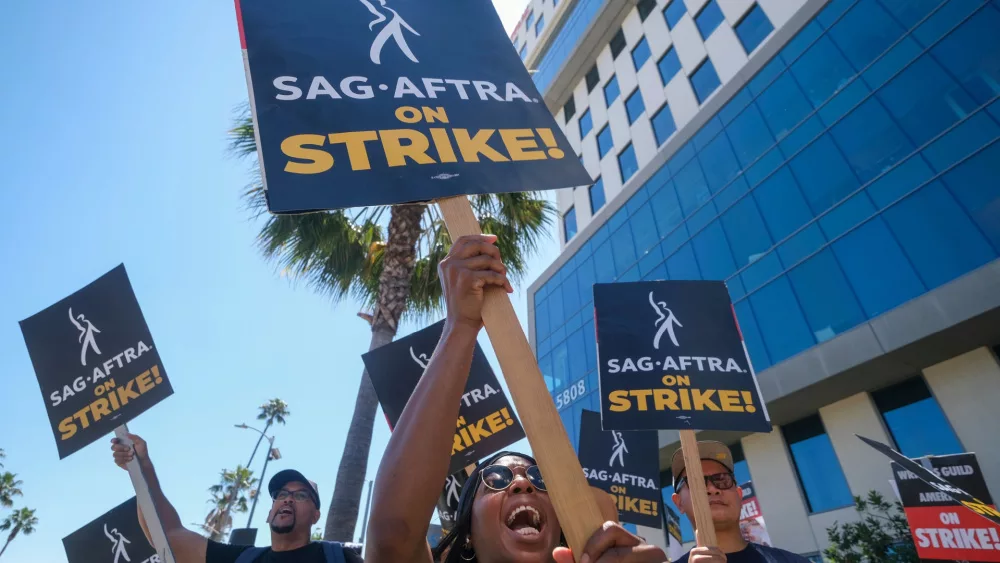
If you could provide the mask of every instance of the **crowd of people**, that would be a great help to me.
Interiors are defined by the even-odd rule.
[[[454,527],[433,547],[426,542],[427,532],[450,462],[454,429],[480,329],[485,291],[492,286],[513,292],[492,234],[457,238],[439,270],[448,314],[443,334],[390,439],[377,474],[364,558],[351,546],[311,540],[311,528],[320,520],[319,489],[299,472],[286,469],[273,476],[267,489],[273,501],[267,519],[271,534],[270,548],[220,544],[186,528],[160,487],[145,440],[132,434],[132,447],[113,439],[112,447],[115,463],[122,467],[136,457],[148,483],[153,502],[177,563],[340,563],[364,560],[370,563],[514,563],[662,563],[669,560],[662,549],[627,531],[617,520],[617,509],[607,493],[593,488],[605,522],[588,540],[578,558],[567,546],[541,472],[530,455],[500,451],[477,465],[462,491]],[[735,481],[732,454],[719,442],[699,442],[700,456],[718,545],[694,547],[676,563],[806,563],[803,557],[775,548],[746,542],[740,532],[741,492]],[[678,450],[671,463],[674,491],[672,502],[695,525],[683,457]],[[145,533],[150,536],[140,508],[139,519]]]

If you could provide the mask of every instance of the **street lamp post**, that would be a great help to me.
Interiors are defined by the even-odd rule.
[[[274,448],[274,438],[265,434],[269,425],[265,427],[265,432],[249,426],[244,423],[235,425],[235,427],[242,429],[249,429],[258,432],[261,436],[250,459],[251,463],[261,441],[265,438],[269,441],[268,450],[259,480],[257,490],[254,496],[246,528],[250,528],[252,519],[257,503],[266,472],[267,465],[273,454],[277,452]]]

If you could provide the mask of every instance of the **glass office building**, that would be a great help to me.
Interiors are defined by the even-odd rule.
[[[770,435],[720,436],[738,448],[744,468],[755,481],[771,537],[782,547],[810,555],[826,547],[825,527],[851,516],[851,496],[875,489],[890,495],[888,467],[855,443],[854,432],[881,438],[912,456],[976,450],[994,495],[1000,495],[1000,445],[975,427],[970,411],[984,424],[1000,427],[982,394],[1000,399],[1000,371],[993,346],[1000,342],[1000,51],[1000,0],[643,0],[623,6],[611,0],[534,0],[526,14],[545,13],[550,28],[537,37],[522,24],[513,36],[546,99],[595,183],[558,192],[563,253],[529,290],[531,342],[571,439],[578,439],[580,409],[599,409],[591,287],[595,283],[666,279],[725,280],[776,428]],[[677,447],[675,433],[661,432],[661,461]]]

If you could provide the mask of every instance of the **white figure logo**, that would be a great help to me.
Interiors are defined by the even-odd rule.
[[[412,345],[410,348],[410,353],[411,357],[421,368],[426,369],[429,362],[429,359],[426,353],[422,353],[418,355],[414,352]]]
[[[130,559],[127,553],[125,544],[132,543],[124,537],[115,527],[109,532],[106,524],[104,524],[104,533],[112,543],[112,552],[114,555],[114,563],[120,563],[119,558],[124,558],[124,561],[130,562]]]
[[[78,340],[82,345],[80,356],[81,365],[86,366],[86,355],[89,347],[98,355],[102,354],[97,346],[94,334],[102,332],[81,314],[74,317],[71,307],[68,312],[70,320],[73,324],[80,332]]]
[[[394,10],[386,5],[386,0],[378,0],[380,8],[392,15],[388,16],[381,11],[370,0],[359,0],[377,18],[369,23],[369,29],[373,30],[378,24],[384,24],[374,39],[370,49],[370,59],[375,64],[381,64],[381,55],[382,49],[391,36],[394,39],[398,47],[407,58],[415,63],[419,62],[407,44],[404,29],[417,36],[421,35],[414,29]]]
[[[446,503],[450,506],[457,507],[460,501],[459,487],[457,479],[454,475],[450,475],[447,482]],[[452,497],[454,497],[454,505],[452,502]]]
[[[626,445],[621,432],[619,431],[612,431],[612,435],[614,439],[615,443],[611,457],[609,461],[609,466],[613,466],[616,456],[621,467],[624,467],[624,462],[623,455],[628,452]]]
[[[678,327],[684,327],[682,325],[667,306],[665,301],[656,302],[651,291],[648,297],[651,305],[658,315],[658,319],[655,321],[654,326],[658,326],[659,328],[655,336],[653,344],[655,349],[659,349],[659,344],[664,331],[668,332],[671,341],[675,347],[679,346],[674,330],[674,324]]]

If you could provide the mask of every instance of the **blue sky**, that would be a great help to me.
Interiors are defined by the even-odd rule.
[[[243,210],[240,193],[249,180],[249,163],[227,157],[225,134],[236,108],[247,96],[232,3],[185,0],[169,3],[65,2],[42,0],[21,3],[0,22],[0,65],[7,79],[0,95],[0,120],[5,218],[0,224],[0,378],[0,447],[7,451],[6,469],[19,473],[25,494],[16,504],[37,509],[40,525],[34,535],[17,538],[3,556],[6,563],[66,562],[60,539],[133,494],[126,473],[113,466],[107,442],[95,444],[60,462],[18,323],[124,261],[176,394],[133,422],[131,430],[147,438],[163,487],[186,523],[201,522],[209,510],[207,488],[217,481],[219,471],[246,462],[257,435],[232,425],[253,421],[258,405],[275,396],[288,401],[293,415],[276,433],[276,445],[285,457],[268,468],[296,467],[318,482],[325,505],[330,495],[370,336],[353,303],[336,305],[281,277],[259,257],[253,245],[258,224]],[[517,24],[524,0],[494,0],[508,29]],[[373,477],[389,434],[378,418],[368,474]],[[554,236],[534,262],[526,280],[534,279],[559,251]],[[526,297],[519,290],[514,304],[524,322]],[[264,529],[266,507],[256,513],[254,526]]]

